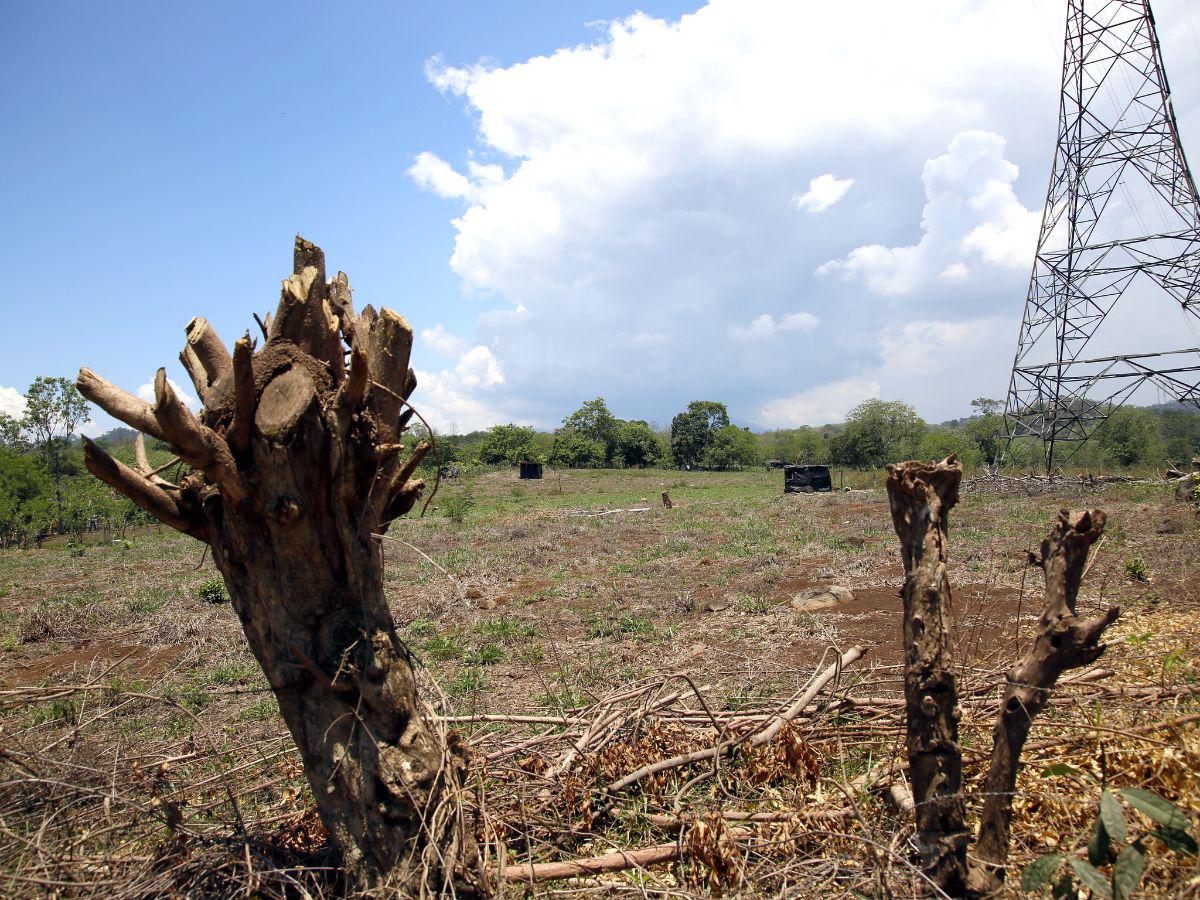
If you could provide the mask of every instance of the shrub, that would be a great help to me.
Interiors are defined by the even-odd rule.
[[[202,601],[213,604],[227,603],[230,599],[224,580],[219,575],[208,580],[201,584],[198,590],[198,596]]]
[[[1125,560],[1123,567],[1124,571],[1127,578],[1134,581],[1145,582],[1149,580],[1149,569],[1145,561],[1139,556]]]
[[[448,496],[443,505],[444,514],[455,524],[462,524],[470,510],[477,504],[474,497],[464,491]]]

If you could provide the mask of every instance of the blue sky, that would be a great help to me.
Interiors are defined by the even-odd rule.
[[[9,38],[0,65],[2,239],[10,274],[0,292],[9,327],[0,332],[0,404],[40,374],[71,374],[83,363],[134,391],[163,363],[178,381],[183,324],[206,314],[229,343],[275,304],[296,231],[324,245],[332,268],[348,271],[359,302],[396,307],[421,335],[413,361],[424,377],[417,398],[440,427],[464,429],[512,419],[549,427],[584,399],[603,393],[617,414],[666,422],[688,399],[725,399],[737,420],[760,427],[830,421],[867,396],[904,397],[932,420],[966,413],[970,398],[1004,391],[1052,147],[1063,8],[1050,0],[929,3],[920,9],[873,1],[851,7],[798,1],[308,4],[11,3],[0,6],[0,29]],[[1184,142],[1200,155],[1200,50],[1195,12],[1182,0],[1155,4]]]

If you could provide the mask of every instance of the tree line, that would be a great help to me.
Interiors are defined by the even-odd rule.
[[[510,465],[534,460],[560,468],[638,468],[667,467],[721,471],[759,466],[772,461],[812,463],[864,469],[879,468],[893,459],[940,459],[955,453],[967,469],[994,464],[1005,444],[1001,402],[984,397],[974,400],[970,417],[939,424],[926,423],[907,402],[870,399],[853,408],[843,423],[755,432],[732,423],[725,403],[693,400],[662,429],[644,420],[623,420],[614,415],[603,398],[597,396],[566,416],[552,433],[510,423],[463,435],[436,435],[441,463],[458,467]],[[25,545],[53,534],[77,535],[99,528],[119,530],[149,519],[129,501],[85,473],[78,441],[78,430],[90,421],[89,406],[72,383],[62,378],[38,377],[27,390],[25,413],[19,418],[0,414],[0,545]],[[1117,409],[1071,462],[1080,467],[1137,468],[1187,465],[1200,451],[1200,414],[1175,405],[1156,407],[1125,406]],[[1043,457],[1041,444],[1025,439],[1008,448],[1005,464],[1034,469]],[[121,461],[133,464],[133,430],[117,429],[96,440]],[[152,439],[146,449],[152,466],[172,458],[165,445]],[[433,466],[435,454],[428,455],[426,465]]]
[[[825,464],[856,469],[878,468],[895,459],[942,459],[954,453],[968,469],[996,464],[1003,451],[1005,465],[1034,469],[1045,456],[1040,441],[1018,440],[1006,448],[1002,402],[982,397],[971,402],[972,415],[940,424],[927,423],[905,402],[870,399],[853,408],[842,423],[755,432],[732,424],[725,403],[694,400],[663,429],[642,420],[622,420],[613,415],[603,398],[597,397],[565,417],[553,433],[509,423],[463,435],[437,435],[443,463],[491,466],[537,461],[561,468],[671,467],[720,471],[758,466],[769,462]],[[1130,468],[1188,464],[1200,451],[1200,414],[1174,404],[1157,407],[1125,406],[1114,410],[1092,439],[1080,449],[1070,464],[1086,468]]]

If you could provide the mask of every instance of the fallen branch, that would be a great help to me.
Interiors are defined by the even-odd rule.
[[[650,866],[675,861],[681,857],[683,851],[677,841],[632,851],[618,850],[597,857],[554,863],[535,863],[504,867],[500,875],[505,881],[514,882],[534,883],[600,874]]]
[[[662,760],[642,767],[605,787],[605,793],[611,795],[644,779],[659,773],[694,763],[732,754],[738,748],[744,744],[754,747],[760,746],[771,740],[785,724],[798,716],[827,684],[866,653],[866,649],[860,646],[849,648],[843,656],[814,679],[807,689],[789,709],[775,717],[771,724],[758,733],[730,739],[710,748]]]

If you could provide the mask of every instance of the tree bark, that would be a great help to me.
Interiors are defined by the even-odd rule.
[[[1049,535],[1042,543],[1039,556],[1031,556],[1030,563],[1043,569],[1046,583],[1045,604],[1034,643],[1007,675],[1007,686],[994,730],[994,743],[986,782],[980,834],[971,859],[969,893],[981,897],[997,891],[1003,882],[1010,840],[1012,801],[1022,752],[1034,718],[1043,709],[1058,678],[1064,671],[1090,664],[1102,655],[1106,647],[1097,642],[1121,610],[1114,606],[1097,618],[1082,620],[1075,616],[1077,594],[1091,547],[1103,532],[1106,517],[1101,510],[1079,511],[1061,510]]]
[[[888,466],[887,488],[894,527],[900,540],[905,573],[903,592],[903,648],[905,656],[905,679],[907,751],[915,810],[916,832],[924,870],[932,882],[952,897],[964,895],[967,879],[967,848],[971,833],[966,829],[961,784],[961,748],[958,741],[959,706],[951,653],[950,590],[946,573],[946,535],[948,510],[956,503],[962,468],[952,456],[938,464],[911,462]]]
[[[479,855],[459,799],[466,754],[453,736],[444,742],[421,714],[410,657],[397,632],[383,592],[381,548],[373,534],[385,531],[389,519],[409,512],[424,484],[412,475],[426,447],[402,445],[401,411],[416,380],[407,367],[413,332],[394,311],[355,317],[345,274],[326,286],[321,249],[297,237],[294,274],[284,282],[279,308],[267,327],[269,339],[256,353],[247,336],[237,342],[232,357],[207,321],[190,322],[185,358],[206,405],[196,417],[178,400],[160,369],[153,408],[82,369],[77,383],[82,393],[118,419],[171,443],[173,451],[196,469],[176,486],[121,465],[90,442],[85,444],[88,469],[164,523],[210,544],[255,657],[263,668],[303,759],[305,771],[327,831],[365,888],[394,887],[409,895],[484,894]],[[344,345],[352,347],[350,373],[344,371]]]

